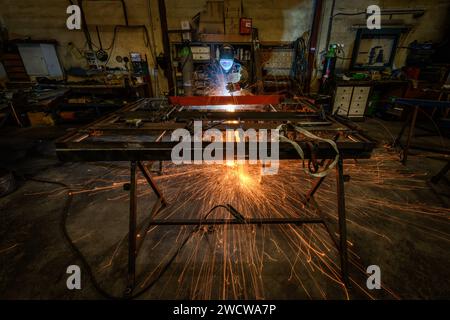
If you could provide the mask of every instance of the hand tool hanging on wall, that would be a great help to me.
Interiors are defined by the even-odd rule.
[[[96,50],[96,56],[98,60],[102,62],[106,62],[108,59],[108,54],[103,48],[102,44],[99,30],[98,26],[96,26],[96,30],[98,38],[100,48],[97,52]]]

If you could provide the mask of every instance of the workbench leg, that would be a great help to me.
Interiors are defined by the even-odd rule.
[[[408,126],[411,120],[412,114],[410,113],[407,118],[407,119],[403,125],[400,131],[394,141],[393,146],[394,147],[398,146],[398,145],[402,142],[400,141],[404,133],[404,132]]]
[[[450,159],[445,166],[434,176],[431,178],[431,182],[435,184],[437,184],[440,180],[450,169]]]
[[[414,133],[414,130],[417,118],[418,110],[419,110],[418,106],[415,106],[410,125],[407,141],[405,146],[403,149],[403,154],[402,163],[405,165],[407,161],[408,154],[411,141],[412,137]]]
[[[325,180],[326,176],[320,178],[315,181],[312,187],[308,192],[306,195],[306,202],[309,202],[310,200],[314,195],[319,188],[323,181]]]
[[[309,202],[321,185],[324,180],[325,180],[326,176],[322,177],[321,177],[314,181],[314,183],[312,187],[308,192],[306,195],[306,202],[305,204]],[[329,161],[325,164],[325,168],[328,169],[330,164],[331,164],[332,160],[327,160]],[[338,133],[332,140],[336,142],[340,135]],[[324,165],[324,161],[323,160],[322,163],[319,165],[322,166]]]
[[[412,121],[413,115],[414,112],[409,112],[407,118],[402,127],[400,131],[394,141],[393,146],[396,147],[396,146],[401,145],[401,139],[406,129],[407,128],[409,127]]]
[[[129,225],[129,231],[128,240],[129,244],[128,251],[128,285],[126,294],[131,294],[132,291],[135,285],[136,254],[136,235],[137,213],[137,197],[136,166],[136,161],[131,161],[130,172],[130,192]]]
[[[140,170],[144,176],[148,183],[151,187],[157,196],[160,200],[163,205],[166,205],[167,203],[162,193],[159,189],[158,187],[151,176],[151,174],[149,171],[142,162],[138,161],[140,162],[137,163]]]
[[[11,110],[11,112],[15,120],[19,126],[19,127],[23,127],[23,125],[18,116],[14,106],[12,102],[9,103]]]
[[[345,205],[344,177],[343,172],[343,160],[340,158],[338,161],[336,168],[336,182],[337,190],[338,212],[339,236],[339,240],[340,244],[339,246],[340,260],[342,279],[344,283],[347,287],[349,286],[348,263],[347,240],[346,220]]]

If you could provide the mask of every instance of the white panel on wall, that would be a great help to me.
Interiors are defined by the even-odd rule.
[[[18,46],[21,57],[28,75],[33,76],[44,76],[48,74],[47,67],[42,52],[41,48],[39,44],[19,44]]]
[[[63,71],[60,65],[54,44],[34,43],[24,43],[22,44],[18,44],[19,51],[26,70],[29,76],[38,77],[46,77],[59,79],[63,78]]]
[[[56,78],[62,78],[63,76],[63,72],[60,65],[55,46],[54,44],[42,44],[40,45],[42,52],[47,67],[48,75],[49,77]]]

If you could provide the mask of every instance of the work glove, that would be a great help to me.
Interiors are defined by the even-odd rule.
[[[226,88],[230,93],[238,91],[241,89],[240,83],[239,82],[235,83],[229,82],[226,86]]]

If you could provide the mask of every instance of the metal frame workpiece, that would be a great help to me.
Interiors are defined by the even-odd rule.
[[[361,159],[370,157],[375,144],[361,132],[347,123],[325,115],[307,102],[282,103],[277,96],[255,96],[246,98],[226,97],[212,99],[207,97],[179,97],[168,99],[143,99],[129,105],[83,128],[74,131],[56,141],[56,153],[62,161],[130,161],[130,183],[125,186],[130,193],[130,201],[128,275],[128,285],[126,293],[129,297],[135,285],[136,258],[144,237],[137,238],[136,224],[137,220],[137,174],[139,169],[159,199],[152,210],[149,225],[190,225],[257,224],[322,224],[328,232],[339,252],[343,285],[349,286],[346,227],[343,159]],[[167,205],[167,201],[153,180],[149,171],[143,161],[165,161],[171,159],[171,151],[177,142],[170,141],[170,133],[177,128],[191,129],[194,120],[200,120],[220,130],[228,128],[275,128],[281,124],[291,123],[302,127],[315,134],[333,139],[339,151],[339,157],[335,169],[339,239],[331,232],[314,200],[314,195],[326,177],[318,178],[305,196],[305,204],[313,205],[319,214],[318,218],[249,218],[235,219],[156,219],[158,212]],[[287,132],[304,150],[305,158],[322,167],[327,167],[336,156],[336,152],[328,143],[313,141],[293,132]],[[279,148],[280,159],[300,159],[292,144],[282,142]],[[237,108],[229,112],[230,103]],[[191,152],[195,151],[196,146],[192,145]]]

